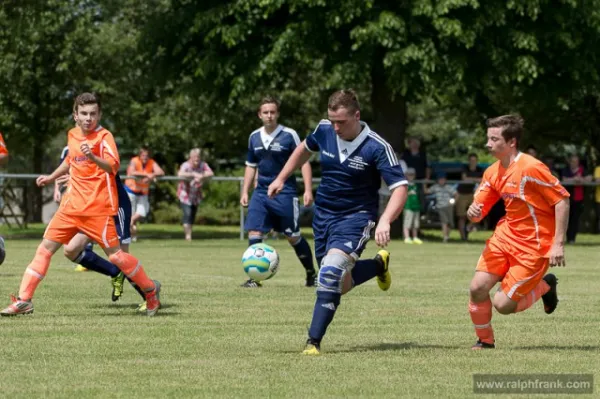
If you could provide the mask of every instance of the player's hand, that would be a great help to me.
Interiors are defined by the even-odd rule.
[[[282,191],[284,187],[284,182],[280,181],[279,179],[275,179],[269,186],[268,188],[268,192],[267,193],[269,198],[273,198],[274,197]]]
[[[58,189],[54,191],[54,195],[53,198],[55,202],[60,203],[62,195],[60,191]]]
[[[307,191],[305,191],[303,197],[303,205],[306,207],[308,207],[312,205],[314,201],[314,199],[313,194],[311,190]]]
[[[55,181],[56,184],[61,185],[65,184],[70,180],[70,176],[68,173],[57,178]]]
[[[85,142],[80,145],[80,149],[85,156],[89,159],[93,161],[95,157],[88,143],[86,142]]]
[[[564,254],[564,245],[560,243],[554,243],[546,256],[549,258],[549,263],[550,267],[560,266],[566,266],[566,260]]]
[[[48,175],[40,175],[36,180],[36,184],[40,187],[42,187],[50,183],[52,183],[52,181],[49,177]]]
[[[387,246],[391,239],[390,234],[391,227],[389,222],[383,221],[380,220],[377,226],[375,233],[375,241],[378,246],[383,248]]]
[[[483,204],[477,203],[478,202],[473,202],[469,207],[467,211],[467,215],[470,220],[475,220],[477,221],[481,219],[482,215],[483,208]]]
[[[248,193],[243,193],[240,198],[240,202],[241,206],[246,207],[248,206]]]

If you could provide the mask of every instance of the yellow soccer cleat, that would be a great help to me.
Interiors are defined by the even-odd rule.
[[[80,272],[84,272],[89,270],[81,265],[77,265],[74,269],[74,271]]]
[[[144,302],[139,305],[138,306],[136,310],[139,312],[144,312],[144,314],[147,310],[147,304],[148,303]]]
[[[392,281],[391,275],[389,269],[389,265],[390,253],[385,250],[379,250],[375,258],[375,259],[380,262],[381,269],[377,276],[377,281],[378,285],[381,290],[386,291],[390,288]]]
[[[307,342],[306,346],[302,353],[303,355],[312,356],[317,356],[321,355],[320,347],[319,343],[310,339]]]

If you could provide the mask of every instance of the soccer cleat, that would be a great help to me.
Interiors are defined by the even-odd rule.
[[[316,272],[317,271],[313,270],[309,272],[308,271],[306,277],[306,281],[305,286],[308,287],[314,287],[315,285]]]
[[[139,312],[146,312],[147,308],[147,304],[146,301],[138,305],[138,306],[136,310]]]
[[[408,237],[404,239],[404,243],[408,244],[412,244],[413,242],[414,241],[410,238]]]
[[[84,272],[89,270],[88,269],[81,265],[77,265],[74,269],[74,271],[80,272]]]
[[[317,356],[321,355],[320,344],[320,343],[310,338],[307,341],[306,346],[302,353],[303,355],[312,356]]]
[[[374,258],[381,263],[382,267],[381,272],[377,276],[377,281],[378,285],[381,290],[386,291],[390,288],[392,280],[391,275],[389,269],[389,263],[390,253],[386,250],[380,250]]]
[[[559,300],[557,294],[557,286],[558,278],[554,274],[550,273],[543,277],[544,281],[550,286],[550,290],[545,294],[542,297],[545,313],[550,314],[554,312],[558,304]]]
[[[495,344],[492,343],[492,344],[480,341],[481,340],[478,340],[475,345],[473,345],[471,349],[474,350],[491,349],[495,349]]]
[[[417,237],[416,237],[413,239],[413,243],[419,245],[423,244],[423,241]]]
[[[160,307],[160,297],[161,285],[159,281],[153,280],[155,285],[155,289],[146,295],[146,311],[147,315],[151,317],[155,315],[158,311]]]
[[[259,282],[252,279],[250,279],[241,285],[240,286],[240,287],[249,288],[258,288],[262,287],[262,284]]]
[[[111,278],[112,287],[113,287],[112,293],[112,297],[111,297],[113,302],[117,301],[122,296],[123,292],[123,285],[125,278],[124,272],[120,272],[117,276]]]
[[[21,314],[32,314],[34,310],[33,305],[31,301],[23,301],[17,298],[13,295],[11,295],[11,304],[6,308],[0,311],[0,316],[13,316]]]

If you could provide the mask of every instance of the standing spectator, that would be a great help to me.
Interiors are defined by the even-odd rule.
[[[126,189],[129,195],[133,213],[131,220],[131,231],[132,241],[137,241],[137,222],[141,219],[145,218],[149,212],[150,207],[149,200],[149,186],[152,181],[156,181],[156,177],[164,175],[164,171],[149,155],[149,149],[146,147],[142,147],[139,152],[138,156],[132,158],[127,170],[127,175],[135,178],[126,179]]]
[[[431,177],[431,172],[425,151],[421,149],[421,143],[418,137],[409,137],[407,141],[407,147],[402,153],[401,158],[406,164],[406,169],[411,168],[415,169],[415,176],[417,180],[429,180]],[[424,189],[427,185],[418,184],[417,186],[419,190],[419,198],[421,202],[421,208],[425,210],[425,200]]]
[[[468,155],[468,164],[463,168],[461,180],[471,182],[460,184],[457,189],[458,195],[456,206],[456,212],[458,219],[458,227],[462,240],[465,241],[468,239],[467,219],[467,211],[470,205],[473,201],[474,196],[475,184],[480,182],[484,172],[483,168],[478,166],[478,158],[476,154],[473,153]]]
[[[412,168],[406,168],[406,175],[408,182],[408,195],[406,203],[404,207],[403,228],[405,240],[403,241],[408,244],[420,244],[424,243],[418,238],[418,232],[420,225],[420,214],[421,206],[417,186],[414,182],[415,176],[415,170]]]
[[[575,183],[591,182],[592,178],[581,164],[578,155],[573,154],[569,157],[568,166],[563,169],[562,174],[562,182],[570,184],[564,186],[566,187],[570,194],[570,201],[569,220],[567,232],[567,243],[574,243],[575,241],[579,226],[579,218],[581,214],[585,197],[584,194],[584,186]]]
[[[556,169],[554,159],[553,157],[547,156],[546,158],[545,156],[543,161],[545,165],[549,168],[550,172],[554,177],[559,178],[560,178],[560,174]]]
[[[184,162],[179,169],[178,176],[186,179],[180,181],[178,187],[178,196],[183,212],[182,223],[186,241],[192,241],[192,228],[200,201],[203,199],[202,187],[204,183],[210,179],[214,174],[209,165],[201,160],[201,150],[198,148],[194,148],[190,152],[188,161]]]
[[[597,228],[596,232],[600,234],[600,185],[598,185],[597,185],[595,189],[595,198],[596,210],[597,224]],[[600,183],[600,166],[597,166],[594,171],[594,180],[595,180],[597,184]]]
[[[427,188],[426,193],[435,195],[436,201],[436,206],[442,227],[443,241],[448,243],[450,231],[454,225],[454,208],[453,204],[457,194],[455,188],[446,184],[447,181],[445,172],[441,172],[437,174],[437,183],[433,185],[428,189]]]

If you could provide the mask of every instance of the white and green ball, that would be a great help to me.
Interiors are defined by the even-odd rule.
[[[262,243],[250,245],[244,253],[242,259],[242,265],[247,275],[252,279],[256,281],[262,281],[272,278],[277,272],[279,265],[279,256],[276,250],[269,245]]]

